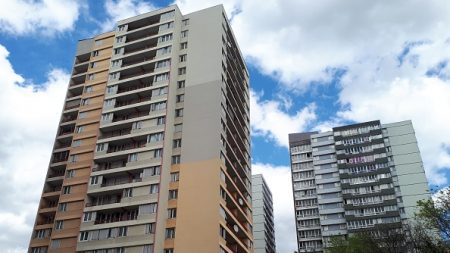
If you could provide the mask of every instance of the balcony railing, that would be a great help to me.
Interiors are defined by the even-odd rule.
[[[105,180],[105,182],[101,184],[101,187],[105,187],[118,185],[125,184],[129,183],[142,182],[142,178],[137,178],[131,179],[127,177],[128,178],[114,178]]]
[[[100,224],[117,222],[133,220],[136,220],[138,216],[138,210],[134,210],[132,211],[112,213],[105,214],[107,213],[101,213],[97,214],[97,217],[94,223],[95,224]]]

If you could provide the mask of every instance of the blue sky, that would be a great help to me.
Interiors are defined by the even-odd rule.
[[[335,125],[378,119],[386,123],[412,119],[430,185],[440,188],[450,185],[450,67],[448,63],[450,59],[450,2],[444,0],[395,2],[379,1],[362,2],[357,0],[346,1],[330,0],[320,3],[304,0],[266,0],[263,6],[259,0],[178,0],[181,11],[186,13],[222,3],[230,16],[233,12],[232,27],[250,70],[251,84],[252,165],[254,171],[265,175],[274,195],[277,240],[279,252],[293,252],[295,241],[287,143],[287,133],[315,130],[326,130]],[[113,28],[115,21],[173,3],[169,1],[117,0],[93,1],[31,1],[15,0],[3,5],[0,14],[0,132],[0,189],[10,193],[0,197],[0,230],[6,232],[0,239],[0,247],[8,252],[24,252],[30,235],[41,190],[72,65],[77,41]]]

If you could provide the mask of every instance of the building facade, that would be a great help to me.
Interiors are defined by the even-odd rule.
[[[320,133],[316,132],[290,134],[289,136],[297,236],[299,252],[322,252],[329,245],[331,236],[344,236],[363,231],[374,232],[379,228],[387,225],[391,229],[403,229],[408,220],[414,216],[417,201],[430,197],[429,189],[415,135],[411,121],[406,121],[382,125],[379,120],[334,128],[332,131]]]
[[[253,218],[254,253],[276,253],[275,240],[274,220],[273,211],[273,207],[272,194],[269,188],[264,179],[263,175],[257,174],[252,176],[252,196]]]
[[[29,249],[33,253],[55,252],[112,253],[168,253],[253,252],[249,120],[249,75],[223,8],[218,6],[183,15],[176,5],[165,8],[120,21],[115,30],[78,43],[74,66],[37,215]]]

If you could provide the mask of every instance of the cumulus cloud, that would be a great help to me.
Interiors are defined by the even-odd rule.
[[[447,28],[450,24],[450,2],[442,0],[397,2],[393,1],[372,1],[368,3],[355,0],[349,1],[328,0],[323,2],[276,0],[267,0],[262,4],[256,0],[228,0],[223,3],[228,14],[233,13],[232,26],[243,53],[249,63],[255,66],[262,72],[278,80],[285,89],[308,94],[312,86],[334,81],[337,73],[344,73],[338,84],[339,90],[336,96],[341,108],[332,118],[324,118],[315,110],[307,110],[315,113],[315,118],[305,118],[307,128],[325,130],[336,124],[378,119],[386,123],[412,118],[430,183],[442,185],[449,184],[443,173],[450,168],[450,135],[447,127],[450,117],[443,116],[449,113],[450,59],[450,34]],[[305,115],[287,113],[280,109],[281,100],[263,101],[253,94],[252,113],[252,128],[256,134],[267,135],[279,145],[286,146],[286,135],[293,130],[305,130],[304,126],[296,129],[264,121],[256,115],[270,115],[274,118],[296,119]],[[213,0],[179,0],[180,9],[185,12],[208,7],[221,2]],[[265,110],[273,113],[264,114]]]
[[[16,73],[8,59],[9,52],[0,44],[0,68],[2,73],[0,77],[0,117],[1,121],[0,128],[0,180],[0,190],[6,194],[0,194],[0,231],[8,231],[0,236],[0,244],[5,252],[25,252],[31,232],[52,148],[52,144],[60,114],[70,74],[56,68],[49,73],[47,81],[41,84],[36,84]]]
[[[0,31],[15,35],[23,35],[36,33],[48,35],[73,30],[80,13],[80,9],[84,7],[83,1],[70,0],[64,1],[50,0],[32,1],[18,0],[16,1],[3,1],[0,10]]]
[[[250,105],[251,111],[250,116],[251,128],[253,136],[263,136],[268,138],[275,142],[278,146],[288,147],[288,133],[292,133],[305,131],[310,123],[316,119],[315,108],[315,104],[311,104],[297,111],[295,114],[291,115],[285,111],[286,107],[290,107],[290,103],[289,99],[279,99],[282,101],[274,100],[262,100],[261,95],[251,90],[250,93]]]
[[[294,207],[290,168],[286,166],[275,166],[268,164],[256,163],[258,164],[252,164],[252,174],[263,174],[264,177],[272,193],[273,197],[274,212],[275,234],[277,252],[293,252],[297,250],[296,241],[295,216]]]
[[[108,19],[102,22],[100,25],[103,32],[109,31],[113,30],[116,23],[118,21],[138,15],[144,13],[157,9],[154,5],[150,3],[145,1],[135,0],[107,0],[104,5]]]
[[[443,39],[430,42],[418,44],[408,50],[400,58],[394,54],[387,54],[377,58],[368,60],[350,69],[342,81],[342,90],[339,96],[340,102],[348,108],[338,113],[342,118],[357,121],[365,121],[373,119],[380,119],[384,122],[392,122],[409,119],[413,121],[428,178],[432,184],[444,185],[449,182],[444,173],[446,169],[450,169],[450,155],[448,149],[450,145],[450,129],[446,126],[450,125],[450,117],[445,116],[450,110],[450,81],[447,77],[450,72],[445,63],[450,59],[450,43]]]

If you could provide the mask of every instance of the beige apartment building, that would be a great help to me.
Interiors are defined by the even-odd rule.
[[[35,253],[79,252],[88,253],[198,253],[227,252],[242,253],[253,252],[252,225],[249,112],[249,76],[223,7],[221,5],[184,15],[176,5],[119,21],[114,31],[83,40],[78,43],[73,70],[35,222],[28,252]]]

